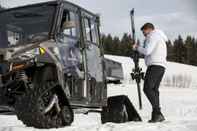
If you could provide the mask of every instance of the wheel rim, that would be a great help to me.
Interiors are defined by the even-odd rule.
[[[48,90],[49,91],[44,92],[38,100],[38,102],[40,106],[39,111],[40,109],[40,111],[44,116],[48,116],[51,120],[53,120],[60,117],[62,118],[62,122],[66,124],[64,125],[67,125],[71,123],[72,123],[73,119],[73,115],[72,110],[68,107],[70,106],[66,106],[62,104],[64,103],[61,103],[59,98],[58,96],[53,89],[55,88],[55,87]]]
[[[40,98],[38,98],[39,109],[41,113],[42,111],[42,114],[46,115],[50,113],[51,110],[52,112],[54,105],[54,101],[53,103],[52,102],[54,98],[54,96],[57,96],[50,91],[47,91],[49,92],[45,92]],[[55,99],[59,99],[57,98],[55,97]],[[51,106],[51,102],[52,104],[52,105]]]
[[[56,93],[51,90],[54,88],[52,88],[48,90],[43,93],[38,99],[38,103],[40,108],[39,107],[40,113],[41,111],[43,115],[51,115],[49,116],[54,117],[56,116],[60,113],[61,109],[59,103],[60,105],[59,100],[59,99]]]

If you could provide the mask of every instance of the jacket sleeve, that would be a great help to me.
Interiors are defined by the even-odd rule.
[[[155,48],[158,41],[158,39],[156,35],[151,35],[153,36],[148,37],[145,42],[146,47],[145,48],[141,46],[140,46],[136,49],[142,54],[146,56],[150,55],[153,51]]]

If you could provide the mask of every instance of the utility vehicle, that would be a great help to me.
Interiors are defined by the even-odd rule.
[[[109,70],[109,63],[107,68],[104,56],[102,42],[101,42],[99,29],[100,23],[99,16],[67,1],[59,0],[13,8],[0,11],[0,75],[0,96],[1,104],[10,107],[21,121],[26,125],[38,128],[56,128],[71,125],[74,119],[74,112],[79,112],[79,109],[87,109],[82,113],[97,112],[101,113],[101,117],[102,123],[111,122],[117,122],[117,123],[135,120],[140,122],[140,117],[127,96],[116,96],[107,98],[107,85],[109,81],[107,79],[107,74],[111,74],[113,70]]]

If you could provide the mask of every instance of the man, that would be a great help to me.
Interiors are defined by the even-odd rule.
[[[159,95],[159,89],[160,83],[162,79],[165,72],[166,65],[167,63],[166,59],[167,55],[167,49],[166,44],[167,40],[168,40],[166,35],[160,30],[156,30],[153,24],[149,23],[147,23],[142,26],[141,30],[143,33],[145,37],[145,40],[143,46],[136,44],[132,47],[136,50],[142,54],[145,55],[145,62],[148,68],[147,69],[144,81],[144,92],[150,102],[152,106],[153,111],[152,112],[152,116],[151,120],[148,121],[152,123],[157,122],[161,122],[165,120],[165,119],[162,113],[161,114]]]

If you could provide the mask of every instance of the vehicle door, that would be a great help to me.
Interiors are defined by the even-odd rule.
[[[103,66],[104,57],[101,51],[102,46],[101,45],[99,38],[100,33],[99,32],[99,20],[97,16],[94,16],[86,12],[82,12],[83,26],[84,32],[84,36],[86,55],[86,61],[88,78],[88,82],[87,95],[90,103],[97,106],[101,105],[106,102],[105,101],[107,96],[107,91],[105,82],[104,71],[104,64]]]
[[[84,74],[85,74],[84,67],[83,56],[83,52],[80,45],[80,40],[79,21],[79,15],[76,8],[73,7],[73,8],[69,5],[65,5],[63,12],[61,21],[60,26],[60,32],[58,36],[58,41],[57,43],[60,55],[61,62],[64,68],[63,69],[65,76],[66,86],[69,86],[71,104],[82,104],[86,103],[86,97],[84,94],[84,83],[85,79]]]

